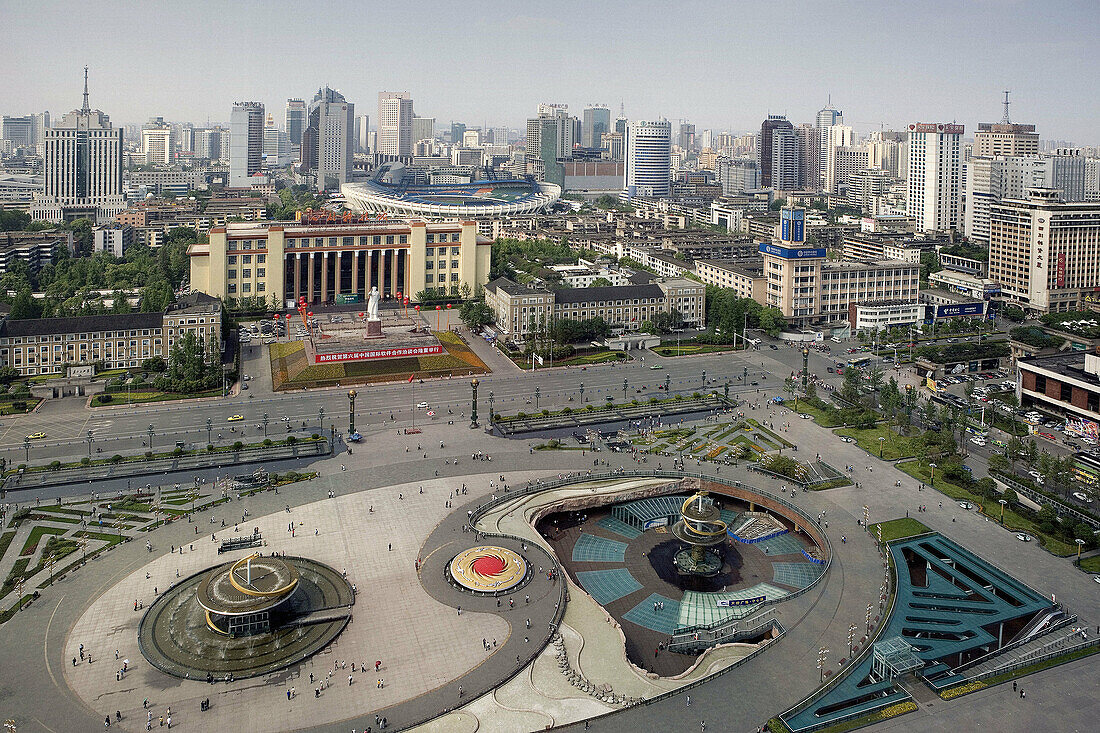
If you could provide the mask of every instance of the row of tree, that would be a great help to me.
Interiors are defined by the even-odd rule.
[[[710,285],[706,286],[706,310],[708,331],[713,334],[717,333],[726,338],[731,338],[734,333],[741,333],[743,328],[760,329],[774,337],[785,329],[786,322],[781,312],[776,308],[763,306],[751,298],[739,297],[730,289]]]

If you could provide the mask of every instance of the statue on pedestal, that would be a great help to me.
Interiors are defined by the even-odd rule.
[[[367,310],[367,320],[377,321],[380,320],[379,309],[380,295],[377,287],[372,287],[372,288],[368,297]]]

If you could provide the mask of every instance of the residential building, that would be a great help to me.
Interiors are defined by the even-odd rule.
[[[171,348],[179,338],[191,331],[205,344],[215,339],[221,353],[221,302],[198,292],[183,297],[163,312],[118,314],[76,317],[16,320],[4,319],[0,324],[0,365],[15,368],[22,375],[63,374],[69,366],[91,366],[98,363],[108,370],[140,367],[143,360],[155,357],[169,358]]]
[[[692,280],[677,278],[657,280],[649,284],[569,288],[555,290],[518,284],[506,278],[498,278],[485,286],[485,301],[496,316],[496,328],[505,339],[521,343],[533,332],[541,330],[556,319],[584,320],[601,317],[617,332],[637,331],[643,323],[658,313],[678,312],[689,327],[705,326],[705,286]]]
[[[191,140],[190,145],[193,160],[204,160],[212,162],[227,161],[229,156],[229,131],[220,127],[212,128],[192,128],[191,133]]]
[[[152,120],[142,128],[141,133],[142,147],[147,165],[170,166],[176,161],[176,141],[174,127],[159,117]]]
[[[918,263],[923,252],[935,251],[937,244],[947,244],[947,240],[938,240],[926,237],[917,237],[910,234],[885,234],[860,232],[845,234],[842,245],[844,258],[850,260],[879,260],[884,259]]]
[[[5,116],[2,120],[2,135],[3,139],[10,141],[13,149],[18,148],[32,148],[35,140],[35,123],[32,115],[20,116]]]
[[[230,124],[230,160],[229,185],[233,187],[247,187],[251,185],[253,176],[261,172],[263,157],[264,104],[258,102],[238,102],[231,107]]]
[[[816,118],[816,126],[818,134],[818,153],[816,159],[818,163],[818,172],[815,180],[812,185],[807,181],[805,185],[811,188],[820,188],[824,185],[825,175],[825,166],[827,159],[827,150],[830,144],[830,127],[843,123],[843,112],[831,107],[831,102],[818,112]]]
[[[761,188],[760,167],[757,161],[747,158],[719,158],[716,164],[716,171],[724,195],[733,195],[756,190]]]
[[[766,293],[767,279],[764,275],[762,257],[735,260],[696,260],[694,272],[704,284],[730,289],[740,298],[750,298],[761,304],[766,303]]]
[[[56,126],[46,130],[44,166],[45,182],[43,195],[32,204],[30,212],[34,220],[60,222],[86,217],[96,223],[107,223],[126,207],[122,191],[122,129],[112,127],[109,117],[101,111],[90,109],[87,81],[87,68],[85,68],[83,106],[65,115]]]
[[[917,231],[944,231],[960,229],[962,225],[960,188],[961,140],[965,126],[951,123],[913,123],[908,126],[908,149],[906,214],[915,220]]]
[[[304,99],[293,98],[287,100],[285,111],[285,122],[284,127],[291,144],[292,151],[296,152],[300,151],[302,135],[307,125],[307,108]]]
[[[1018,304],[1030,313],[1075,310],[1081,307],[1084,296],[1100,286],[1100,204],[1093,202],[1062,202],[1056,189],[1031,188],[1024,199],[1005,199],[990,206],[989,277],[1001,283],[1001,294],[1007,300]]]
[[[836,124],[828,127],[825,134],[824,163],[821,167],[823,171],[823,178],[820,185],[826,193],[833,194],[839,193],[838,186],[837,161],[837,149],[841,148],[848,149],[855,145],[855,133],[852,127],[841,124]],[[866,168],[870,166],[866,163],[858,169]]]
[[[450,129],[450,143],[459,143],[463,138],[467,126],[463,123],[452,121]]]
[[[652,121],[633,121],[628,124],[625,140],[626,147],[624,177],[624,188],[628,198],[639,196],[660,197],[669,195],[672,170],[671,165],[671,124],[668,120]]]
[[[793,125],[782,115],[769,115],[762,124],[756,145],[756,158],[761,174],[761,186],[765,188],[783,188],[774,181],[775,163],[774,165],[775,152],[773,148],[775,139],[774,131],[783,129],[791,131],[789,137],[792,151],[798,149],[794,142]],[[786,186],[791,189],[799,188],[797,184]],[[780,155],[785,153],[781,150]],[[797,154],[788,152],[787,154]]]
[[[799,153],[799,188],[810,190],[817,190],[820,186],[820,133],[815,125],[807,123],[802,123],[795,128],[798,141]]]
[[[386,221],[354,223],[310,224],[290,222],[231,223],[209,229],[209,243],[193,245],[189,251],[192,288],[219,298],[261,297],[282,308],[304,297],[311,304],[329,303],[344,295],[364,300],[375,286],[385,299],[392,299],[399,292],[414,299],[417,292],[432,288],[456,293],[465,286],[471,291],[487,282],[492,240],[478,236],[475,221],[437,223]]]
[[[115,224],[106,226],[94,227],[93,232],[93,253],[108,253],[116,257],[121,258],[132,243],[134,232],[133,227],[126,225]]]
[[[412,137],[413,101],[408,92],[380,92],[378,96],[378,153],[388,156],[411,156],[414,141]]]
[[[58,249],[63,248],[73,254],[74,238],[71,231],[47,230],[38,232],[24,232],[20,231],[0,232],[0,275],[7,273],[16,261],[22,262],[32,274],[38,272],[43,266],[54,263]]]
[[[525,158],[528,174],[533,175],[536,180],[550,182],[564,187],[564,167],[558,162],[571,158],[575,140],[575,120],[568,115],[568,107],[563,104],[539,104],[536,117],[527,119],[526,132],[526,147]]]
[[[303,133],[302,169],[315,177],[318,192],[336,190],[351,179],[354,159],[354,136],[355,122],[354,105],[347,102],[341,93],[327,87],[318,90],[309,106],[307,129]]]
[[[612,132],[611,123],[611,111],[605,107],[590,107],[583,110],[581,145],[586,148],[599,148],[602,143],[603,135]]]

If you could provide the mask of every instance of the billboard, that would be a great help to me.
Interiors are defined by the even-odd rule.
[[[909,131],[919,133],[964,134],[964,125],[945,123],[915,123],[908,126]]]
[[[1100,424],[1086,419],[1075,419],[1071,418],[1067,420],[1064,432],[1082,437],[1089,438],[1095,441],[1100,441]]]
[[[805,213],[803,209],[783,209],[781,212],[781,241],[798,244],[805,241]]]
[[[984,310],[985,302],[974,302],[973,303],[942,305],[936,306],[936,318],[942,318],[975,315],[981,315]]]
[[[389,348],[338,353],[316,353],[315,363],[327,363],[401,357],[430,355],[443,353],[443,347],[438,344],[433,345],[401,348]]]
[[[716,600],[716,607],[731,607],[755,605],[766,602],[766,596],[760,596],[756,597],[739,599],[720,599]]]
[[[1057,278],[1056,283],[1059,288],[1065,287],[1066,275],[1066,256],[1064,252],[1059,252],[1057,256],[1056,275]]]
[[[761,243],[757,249],[761,253],[776,256],[787,259],[826,258],[826,248],[797,248],[793,249],[765,243]]]
[[[646,521],[643,526],[643,530],[647,531],[654,528],[667,526],[669,522],[669,517],[661,517]]]

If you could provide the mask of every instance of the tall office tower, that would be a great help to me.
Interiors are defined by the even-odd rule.
[[[625,149],[624,140],[624,134],[617,132],[604,133],[601,143],[601,147],[606,150],[609,158],[615,161],[623,161]]]
[[[465,148],[476,148],[481,146],[482,142],[481,131],[478,129],[467,129],[464,134],[460,145]]]
[[[782,129],[790,131],[793,146],[793,125],[782,115],[769,115],[762,125],[756,145],[756,157],[761,173],[761,186],[765,188],[779,188],[773,182],[773,149],[774,131]],[[797,188],[797,185],[790,188]]]
[[[829,194],[839,194],[838,188],[837,165],[837,150],[841,148],[849,148],[855,144],[855,136],[853,127],[841,124],[836,124],[826,128],[826,135],[824,177],[821,183],[823,191]]]
[[[956,230],[962,225],[960,201],[960,174],[961,138],[964,131],[964,125],[948,123],[913,123],[908,126],[908,149],[906,213],[914,220],[917,232]]]
[[[708,149],[706,148],[714,149],[713,141],[714,137],[713,131],[710,129],[705,129],[698,135],[698,142],[701,149]]]
[[[335,190],[351,179],[354,155],[354,138],[355,122],[354,105],[347,102],[342,93],[327,87],[318,90],[309,106],[308,123],[303,138],[302,168],[315,174],[317,190],[321,192]],[[308,168],[306,150],[309,146]]]
[[[197,160],[219,161],[227,157],[228,150],[227,139],[227,132],[224,128],[217,127],[213,128],[194,128],[191,132],[191,147],[193,158]]]
[[[467,126],[464,123],[452,122],[450,132],[450,140],[452,144],[459,144],[462,140]]]
[[[1009,115],[1009,92],[1005,90],[1004,111],[1002,119],[999,123],[979,123],[975,138],[973,154],[977,156],[1031,156],[1039,154],[1039,137],[1034,124],[1012,124]]]
[[[87,67],[84,68],[83,108],[67,113],[56,126],[46,130],[44,165],[45,185],[43,195],[32,204],[30,212],[34,220],[61,222],[86,217],[98,223],[108,223],[126,208],[122,190],[122,129],[113,127],[107,114],[89,107]]]
[[[509,145],[509,130],[505,127],[501,127],[497,128],[493,128],[490,130],[492,137],[492,142],[494,146],[500,147]]]
[[[636,196],[657,197],[668,196],[670,192],[672,127],[670,121],[662,120],[653,122],[641,121],[633,121],[628,124],[625,139],[625,147],[624,186],[627,196],[632,198]]]
[[[1030,188],[1023,198],[995,202],[990,206],[989,239],[989,277],[1001,283],[1003,297],[1018,304],[1031,314],[1082,309],[1084,296],[1100,286],[1100,273],[1095,265],[1100,259],[1100,206],[1092,202],[1064,203],[1054,189]]]
[[[626,131],[629,123],[628,119],[620,115],[615,121],[614,126],[614,131],[624,136],[625,138]]]
[[[307,123],[307,108],[304,100],[295,98],[287,100],[285,111],[285,129],[294,151],[300,151],[302,135]]]
[[[798,141],[800,170],[799,174],[800,188],[807,190],[817,190],[819,175],[819,137],[816,125],[808,123],[802,123],[795,128]]]
[[[904,178],[904,158],[901,154],[905,138],[905,133],[889,131],[872,132],[868,143],[869,167],[881,170],[896,178]]]
[[[1023,199],[1028,190],[1044,184],[1044,160],[1037,156],[996,157],[980,156],[968,161],[965,187],[966,199],[966,209],[964,215],[964,232],[967,238],[986,244],[989,240],[989,218],[992,204],[1005,199]]]
[[[716,165],[718,177],[722,187],[722,194],[727,195],[734,195],[760,188],[760,173],[756,160],[745,158],[728,159],[720,158]]]
[[[230,160],[229,183],[230,187],[249,187],[252,182],[251,177],[260,172],[263,158],[263,132],[265,116],[263,102],[237,102],[231,107],[230,124]]]
[[[263,153],[265,164],[271,166],[280,167],[293,163],[292,148],[287,133],[273,124],[273,120],[269,116],[269,123],[264,129],[264,144]]]
[[[48,111],[32,115],[34,127],[34,143],[37,155],[44,156],[45,146],[46,131],[51,127],[50,120],[50,113]]]
[[[176,138],[172,126],[164,121],[160,116],[150,120],[141,130],[142,147],[147,165],[170,165],[175,162],[175,146]]]
[[[536,118],[527,119],[526,158],[527,172],[540,181],[547,181],[564,186],[564,167],[558,164],[558,160],[572,157],[575,129],[574,118],[569,117],[567,106],[560,104],[539,104]]]
[[[370,153],[369,140],[369,115],[355,115],[354,140],[354,152],[361,153]]]
[[[582,146],[586,148],[600,148],[603,134],[611,131],[611,114],[608,108],[600,106],[595,106],[584,109],[581,142]]]
[[[435,136],[435,117],[424,117],[414,116],[412,120],[412,127],[411,136],[414,144],[422,140],[432,140]]]
[[[692,123],[680,123],[677,139],[677,147],[686,152],[695,150],[695,125]]]
[[[775,128],[772,134],[771,156],[772,166],[772,184],[774,189],[784,191],[801,189],[801,168],[799,139],[796,132],[792,126]]]
[[[391,156],[410,156],[412,152],[412,136],[413,102],[408,92],[380,92],[378,96],[378,153]]]
[[[29,148],[33,146],[35,127],[33,115],[15,117],[4,116],[2,124],[3,139],[11,142],[13,149],[18,147]]]
[[[843,123],[843,112],[832,107],[830,99],[826,106],[817,113],[816,120],[819,142],[818,157],[818,181],[817,186],[824,186],[826,170],[829,127]]]

